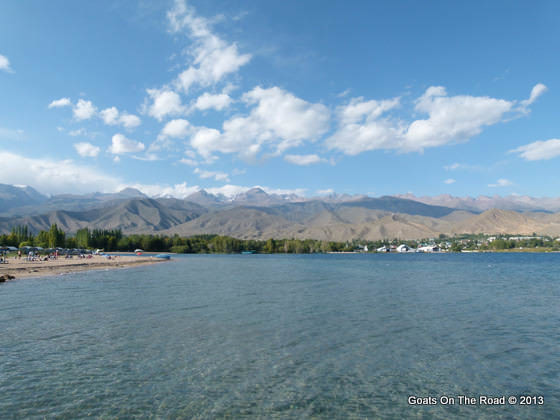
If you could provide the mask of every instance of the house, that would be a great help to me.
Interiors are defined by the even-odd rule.
[[[418,248],[418,252],[424,252],[428,253],[435,252],[439,252],[440,250],[440,248],[436,245],[425,245],[427,246],[422,246]]]
[[[410,250],[410,248],[405,244],[400,244],[396,249],[397,252],[402,253],[409,252]]]

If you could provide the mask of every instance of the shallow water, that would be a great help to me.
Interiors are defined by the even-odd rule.
[[[104,418],[308,418],[509,418],[546,419],[560,418],[560,254],[541,254],[371,255],[203,255],[179,256],[169,263],[120,270],[92,272],[0,283],[0,418],[80,418],[90,416]],[[453,405],[411,406],[406,402],[409,396],[543,396],[543,406],[479,406]]]

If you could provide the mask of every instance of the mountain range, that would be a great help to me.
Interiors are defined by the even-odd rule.
[[[493,234],[506,233],[528,235],[534,233],[556,236],[560,233],[560,203],[560,199],[539,199],[518,196],[465,198],[448,196],[427,197],[401,196],[370,197],[363,195],[334,195],[309,198],[293,195],[269,194],[257,187],[232,197],[217,195],[201,190],[183,199],[168,197],[149,197],[137,190],[129,188],[116,193],[98,193],[82,195],[65,194],[48,197],[29,187],[0,184],[0,232],[7,233],[16,225],[28,225],[33,232],[48,229],[53,222],[70,234],[81,228],[121,229],[125,234],[144,233],[187,236],[197,234],[222,234],[246,239],[289,238],[308,238],[338,241],[357,239],[375,240],[388,238],[415,239],[436,237],[440,234],[481,233]]]

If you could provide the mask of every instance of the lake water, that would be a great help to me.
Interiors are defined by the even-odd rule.
[[[509,254],[371,255],[203,255],[179,256],[169,263],[112,271],[101,271],[0,283],[0,418],[204,418],[390,418],[447,419],[451,418],[560,419],[560,254]],[[544,405],[485,406],[441,405],[439,397],[475,396],[543,396]],[[439,404],[428,406],[408,405],[409,396],[435,397]]]

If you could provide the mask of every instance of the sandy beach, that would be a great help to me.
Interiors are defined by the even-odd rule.
[[[91,258],[81,258],[75,257],[71,259],[59,258],[57,260],[41,261],[27,261],[23,259],[19,259],[9,258],[7,264],[0,264],[0,277],[7,275],[12,276],[16,279],[30,277],[34,277],[47,276],[74,272],[91,270],[125,268],[136,266],[160,263],[164,261],[150,256],[120,256],[111,256],[110,260],[102,256],[94,256]]]

